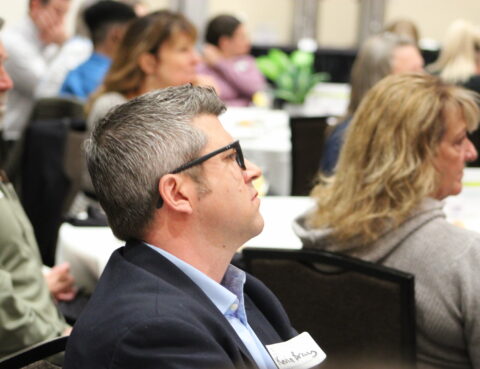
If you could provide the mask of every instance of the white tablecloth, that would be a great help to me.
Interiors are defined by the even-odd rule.
[[[63,224],[60,230],[56,259],[57,263],[67,261],[71,263],[72,273],[76,279],[79,286],[92,291],[112,252],[124,243],[115,238],[108,227],[76,227],[69,224]],[[250,246],[297,249],[301,248],[301,242],[293,232],[292,225],[293,219],[313,206],[315,201],[307,197],[284,197],[268,196],[261,200],[260,211],[264,218],[265,224],[262,233],[248,241],[244,246]],[[460,195],[447,198],[445,208],[448,220],[462,227],[480,232],[480,169],[465,169],[464,188]]]
[[[117,248],[123,245],[123,242],[115,238],[109,227],[77,227],[66,223],[61,226],[57,246],[56,263],[67,261],[71,263],[71,271],[76,280],[78,285],[88,291],[92,291],[112,252]],[[300,241],[293,232],[291,224],[294,218],[313,205],[313,201],[306,197],[266,197],[261,200],[260,211],[265,221],[265,226],[261,234],[248,241],[244,246],[254,246],[278,248],[301,248]]]
[[[246,158],[258,165],[262,170],[269,186],[269,193],[274,195],[289,196],[291,187],[291,145],[289,121],[289,116],[285,111],[254,108],[238,108],[232,107],[219,117],[226,130],[236,139],[239,139]]]

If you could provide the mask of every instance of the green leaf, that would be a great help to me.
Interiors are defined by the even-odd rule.
[[[276,63],[275,63],[266,56],[261,56],[257,58],[256,59],[256,63],[259,69],[262,73],[264,76],[273,81],[275,81],[278,77],[280,73],[280,69]]]
[[[281,90],[279,89],[274,91],[274,95],[277,97],[289,102],[296,103],[296,98],[295,94],[290,91],[286,90]]]
[[[283,71],[287,69],[291,65],[288,55],[284,52],[278,49],[274,48],[268,51],[268,58],[277,65],[280,70]]]
[[[314,73],[313,69],[314,57],[314,53],[296,50],[289,55],[278,49],[270,49],[268,54],[257,58],[257,64],[261,72],[268,78],[273,81],[276,87],[274,95],[286,101],[294,103],[303,103],[307,95],[313,86],[320,82],[329,80],[329,75],[326,73]]]
[[[292,63],[297,66],[301,68],[310,68],[313,66],[314,58],[314,53],[298,50],[291,52],[290,58]]]
[[[290,73],[286,72],[280,74],[276,81],[276,85],[277,85],[279,89],[289,90],[293,90],[294,86],[294,75]]]
[[[299,100],[304,101],[307,94],[313,86],[312,76],[310,72],[304,69],[301,69],[298,74],[297,77],[297,91],[296,91]]]

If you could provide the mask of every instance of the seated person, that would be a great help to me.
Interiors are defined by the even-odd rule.
[[[32,228],[23,210],[12,186],[8,181],[3,171],[0,170],[0,344],[0,358],[45,340],[69,333],[71,328],[67,324],[57,308],[53,299],[62,300],[70,300],[74,298],[75,292],[73,285],[74,281],[69,272],[69,264],[64,264],[54,267],[44,276],[42,272],[42,263]],[[12,81],[4,68],[3,63],[7,56],[2,44],[0,42],[0,124],[4,108],[6,92],[13,86]]]
[[[111,107],[125,102],[132,98],[156,89],[188,83],[199,84],[213,84],[210,79],[197,74],[196,69],[200,59],[195,49],[196,30],[193,24],[181,14],[165,10],[155,12],[143,17],[138,18],[130,24],[102,84],[97,92],[93,94],[87,105],[88,118],[86,123],[89,128],[93,127],[94,123],[103,117]]]
[[[413,41],[415,45],[419,45],[420,37],[418,29],[416,25],[412,20],[406,19],[397,19],[387,24],[384,28],[384,32],[389,32],[400,36],[404,38],[409,38]]]
[[[156,89],[188,83],[199,85],[214,85],[211,77],[199,75],[196,70],[200,58],[195,49],[195,42],[197,33],[194,25],[182,14],[166,10],[162,10],[138,18],[131,22],[118,49],[111,66],[97,92],[91,95],[86,107],[87,114],[87,129],[91,130],[95,124],[113,107],[126,102],[130,99]],[[82,175],[84,192],[90,194],[88,198],[84,197],[82,192],[75,200],[73,206],[75,215],[83,211],[89,206],[97,207],[96,200],[91,198],[94,192],[87,170]]]
[[[387,76],[368,92],[353,117],[339,160],[335,176],[326,182],[320,182],[311,192],[317,204],[315,209],[295,221],[294,228],[306,247],[341,253],[415,274],[417,368],[480,368],[480,321],[478,317],[480,306],[480,234],[450,224],[445,218],[442,199],[457,194],[462,190],[462,175],[465,163],[477,158],[477,152],[467,136],[467,130],[476,130],[480,117],[474,94],[460,87],[444,83],[436,77],[425,74],[405,74]]]
[[[253,56],[249,55],[251,44],[244,24],[234,17],[229,15],[219,15],[211,20],[208,24],[205,37],[206,44],[203,51],[204,63],[200,67],[199,71],[212,76],[217,84],[220,98],[228,105],[233,106],[245,106],[249,105],[255,92],[260,91],[266,88],[266,83],[265,79],[257,67]]]
[[[5,61],[6,68],[14,83],[12,90],[9,94],[9,102],[6,108],[3,133],[4,139],[8,141],[17,141],[22,135],[26,126],[34,104],[35,98],[34,93],[42,78],[50,69],[60,54],[63,47],[68,39],[66,23],[66,19],[72,0],[28,0],[28,14],[17,24],[7,27],[3,33],[2,40],[10,58]]]
[[[260,199],[251,182],[261,174],[260,168],[243,158],[241,148],[224,129],[217,117],[225,108],[212,88],[185,85],[162,89],[143,95],[117,107],[96,125],[86,144],[87,163],[99,201],[107,214],[110,226],[117,237],[127,242],[113,253],[88,304],[76,324],[67,346],[65,368],[194,368],[198,369],[277,368],[264,346],[290,339],[296,334],[278,300],[260,281],[229,264],[239,247],[263,229],[263,219],[259,212]]]
[[[83,13],[84,21],[88,28],[92,42],[94,46],[94,51],[91,55],[90,58],[68,73],[60,89],[60,95],[73,96],[85,101],[91,93],[98,88],[110,66],[112,58],[116,51],[118,46],[121,41],[127,25],[135,16],[134,10],[129,6],[119,2],[111,0],[104,0],[96,3],[87,8]]]
[[[340,123],[336,125],[326,141],[322,155],[320,165],[320,171],[327,175],[332,174],[336,165],[343,141],[345,132],[351,121],[352,117],[366,92],[376,83],[389,74],[395,74],[409,72],[419,72],[423,71],[423,59],[416,45],[412,40],[390,33],[384,33],[384,34],[372,36],[361,47],[352,67],[351,78],[351,94],[347,114]]]
[[[432,73],[439,76],[446,82],[461,85],[480,94],[480,27],[461,19],[455,21],[448,27],[445,37],[438,59],[433,63],[427,66],[427,70]]]

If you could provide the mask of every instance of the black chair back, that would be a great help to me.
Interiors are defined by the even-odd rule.
[[[34,107],[29,124],[26,129],[23,139],[21,166],[21,177],[20,196],[24,209],[32,224],[42,257],[43,263],[50,266],[54,264],[55,250],[58,230],[65,214],[75,195],[80,188],[82,163],[81,146],[85,132],[85,123],[83,107],[83,103],[77,100],[62,98],[45,98],[37,101]],[[71,163],[79,163],[76,167]]]
[[[328,117],[291,117],[290,121],[292,150],[291,148],[292,178],[291,195],[296,196],[304,196],[308,195],[313,187],[315,179],[318,173],[320,160],[322,154]]]
[[[415,323],[414,276],[410,274],[341,255],[318,250],[283,250],[248,248],[243,250],[243,259],[246,270],[264,282],[276,295],[285,307],[293,325],[299,332],[308,331],[328,356],[324,367],[341,368],[404,368],[415,367]]]
[[[68,340],[68,336],[62,336],[50,340],[39,343],[30,347],[8,356],[0,360],[0,369],[22,368],[28,366],[28,368],[55,368],[60,367],[42,360],[54,355],[62,353],[65,349]]]

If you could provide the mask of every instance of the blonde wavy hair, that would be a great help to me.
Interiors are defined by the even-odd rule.
[[[101,95],[108,92],[117,92],[129,98],[136,96],[140,87],[146,76],[139,64],[140,55],[146,52],[156,54],[160,48],[164,43],[169,41],[181,33],[185,33],[195,41],[197,37],[197,32],[195,26],[182,14],[166,10],[161,10],[136,19],[132,22],[128,28],[112,62],[110,69],[106,75],[102,84],[89,100],[86,109],[88,113],[96,99]]]
[[[316,185],[310,195],[316,199],[318,207],[307,221],[311,228],[332,228],[331,238],[340,246],[365,245],[375,240],[385,231],[402,223],[423,198],[433,195],[439,188],[439,176],[433,163],[440,142],[446,130],[446,113],[459,110],[470,131],[476,128],[480,117],[476,94],[463,88],[447,84],[436,77],[425,74],[402,74],[387,76],[368,92],[360,105],[347,132],[346,139],[340,155],[336,175]]]
[[[480,62],[480,28],[464,20],[457,20],[450,25],[446,34],[439,57],[433,64],[427,66],[427,70],[432,73],[437,74],[445,81],[450,83],[459,84],[466,82],[471,76],[477,74],[478,65]]]

